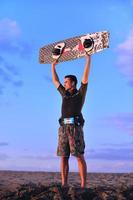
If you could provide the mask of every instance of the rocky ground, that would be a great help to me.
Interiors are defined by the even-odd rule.
[[[60,182],[61,182],[60,177],[60,173],[44,172],[22,172],[4,171],[0,171],[0,200],[133,200],[133,173],[124,173],[120,174],[112,173],[88,173],[87,178],[87,188],[83,189],[80,188],[80,181],[78,173],[69,173],[69,183],[68,187],[62,188]]]

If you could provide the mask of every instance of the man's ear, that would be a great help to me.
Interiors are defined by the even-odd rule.
[[[75,82],[73,80],[72,82],[72,86],[75,86]]]

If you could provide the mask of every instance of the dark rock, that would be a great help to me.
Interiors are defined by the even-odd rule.
[[[30,183],[28,184],[23,184],[18,187],[15,191],[10,191],[6,189],[0,190],[0,200],[133,200],[133,186],[128,186],[118,187],[108,186],[110,187],[104,186],[100,187],[90,188],[83,189],[79,187],[63,187],[59,184],[55,184],[47,185],[49,186],[38,184]]]

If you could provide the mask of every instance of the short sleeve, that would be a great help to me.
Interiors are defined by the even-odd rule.
[[[62,97],[63,96],[65,95],[65,89],[61,83],[57,89],[60,93]]]
[[[85,97],[87,89],[88,83],[84,84],[81,82],[81,85],[79,89],[80,94]]]

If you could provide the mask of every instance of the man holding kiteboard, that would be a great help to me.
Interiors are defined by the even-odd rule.
[[[70,154],[76,157],[78,162],[79,172],[81,180],[81,186],[83,189],[86,185],[87,167],[86,162],[84,156],[85,145],[84,138],[83,127],[84,123],[84,119],[82,115],[82,109],[85,99],[87,89],[89,73],[90,73],[90,65],[91,59],[90,55],[86,55],[86,62],[80,88],[78,90],[76,86],[77,84],[77,80],[76,76],[72,75],[68,75],[64,77],[64,86],[61,84],[56,71],[56,66],[58,62],[57,61],[53,61],[51,71],[52,69],[52,79],[54,84],[61,95],[62,97],[62,102],[61,117],[59,120],[60,125],[58,135],[58,142],[57,155],[62,157],[61,158],[61,172],[62,186],[63,186],[67,185],[68,174],[69,170],[69,158]]]

